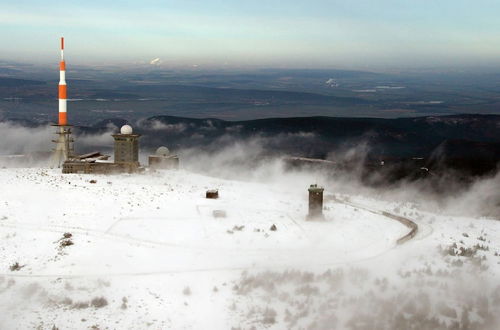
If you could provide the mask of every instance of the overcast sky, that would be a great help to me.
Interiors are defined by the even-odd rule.
[[[40,62],[57,61],[59,36],[65,36],[67,60],[79,64],[96,64],[146,62],[159,57],[165,66],[189,65],[221,66],[302,67],[319,68],[350,67],[357,68],[383,66],[406,67],[453,65],[496,65],[500,63],[500,0],[264,0],[158,0],[114,1],[99,0],[71,1],[5,0],[0,3],[0,59]]]

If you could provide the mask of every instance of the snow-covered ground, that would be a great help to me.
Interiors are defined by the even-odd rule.
[[[182,170],[150,172],[138,175],[62,175],[58,169],[0,169],[0,329],[88,329],[227,329],[350,328],[354,329],[468,327],[494,329],[500,325],[500,221],[493,219],[457,217],[426,212],[411,204],[383,201],[361,196],[334,194],[335,188],[326,186],[324,221],[307,221],[307,186],[299,182],[246,182],[210,177]],[[409,218],[419,225],[418,236],[401,245],[395,242],[410,230],[400,223],[382,215],[381,210]],[[205,199],[206,189],[219,189],[220,199]],[[217,218],[213,212],[226,215]]]

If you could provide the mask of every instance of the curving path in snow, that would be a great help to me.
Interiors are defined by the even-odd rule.
[[[351,263],[380,256],[417,232],[415,227],[411,233],[402,223],[409,219],[395,219],[396,215],[340,201],[325,200],[325,221],[304,221],[307,210],[307,191],[294,192],[287,187],[222,180],[181,171],[136,176],[126,175],[105,176],[61,175],[57,170],[27,169],[2,169],[0,173],[0,182],[11,189],[1,191],[0,235],[3,239],[0,263],[4,275],[20,277],[50,277],[61,278],[147,275],[207,271],[281,268]],[[217,200],[206,200],[203,193],[210,188],[218,188],[222,197]],[[60,248],[61,237],[64,232],[71,232],[74,245]],[[25,266],[17,272],[9,272],[8,267],[16,261]],[[217,210],[224,210],[227,217],[214,219],[213,212]],[[97,184],[90,184],[90,179],[97,179]],[[278,228],[274,231],[270,229],[273,224]]]

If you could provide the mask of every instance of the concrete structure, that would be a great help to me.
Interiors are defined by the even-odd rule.
[[[150,155],[148,158],[148,164],[151,168],[156,169],[178,169],[179,165],[179,159],[177,155],[171,155],[169,149],[162,146],[157,149],[155,155]]]
[[[56,143],[51,163],[54,166],[60,167],[63,162],[69,159],[73,153],[72,143],[74,142],[71,136],[71,127],[68,123],[67,116],[67,89],[65,76],[66,68],[64,57],[64,38],[61,38],[61,54],[60,69],[59,92],[59,106],[58,125],[52,125],[57,127],[56,133],[59,137],[55,140],[52,141]]]
[[[316,184],[311,184],[308,190],[309,192],[309,211],[307,217],[308,220],[320,219],[324,219],[323,212],[323,196],[324,188],[320,187]]]
[[[100,173],[111,173],[119,171],[118,166],[111,166],[114,164],[108,161],[109,155],[103,155],[99,152],[94,152],[86,154],[77,156],[75,155],[68,160],[64,162],[62,170],[63,173],[79,173],[83,174]]]
[[[214,218],[226,218],[227,216],[227,214],[225,210],[213,210],[212,214]]]
[[[64,162],[62,170],[62,173],[66,174],[70,173],[89,174],[106,174],[117,173],[122,172],[122,168],[117,164],[112,163],[108,162],[89,162],[78,160],[69,160]]]
[[[96,173],[104,174],[125,172],[132,173],[144,170],[140,167],[139,158],[139,148],[138,141],[140,134],[133,134],[132,126],[124,125],[121,129],[119,134],[112,135],[115,140],[115,157],[114,162],[108,161],[109,156],[102,155],[97,152],[79,156],[74,156],[63,163],[63,173],[83,173],[87,174]]]
[[[218,190],[214,189],[210,190],[207,190],[206,193],[206,198],[209,199],[218,199],[219,197]]]
[[[140,166],[139,159],[139,134],[133,134],[132,127],[128,125],[124,125],[121,129],[119,134],[114,134],[111,136],[115,139],[114,146],[114,164],[120,164],[123,168],[128,168],[132,171]]]
[[[70,125],[52,125],[58,128],[56,129],[57,139],[51,141],[56,144],[53,153],[51,161],[51,166],[61,167],[61,165],[73,155],[73,144],[74,140],[72,139],[71,134],[72,134]]]

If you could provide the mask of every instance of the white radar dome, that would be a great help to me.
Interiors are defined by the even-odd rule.
[[[133,130],[131,126],[129,125],[125,125],[121,127],[120,132],[121,134],[125,134],[128,135],[133,133]]]
[[[156,155],[159,156],[163,156],[165,157],[169,155],[170,153],[169,149],[166,147],[163,146],[159,147],[156,151]]]

